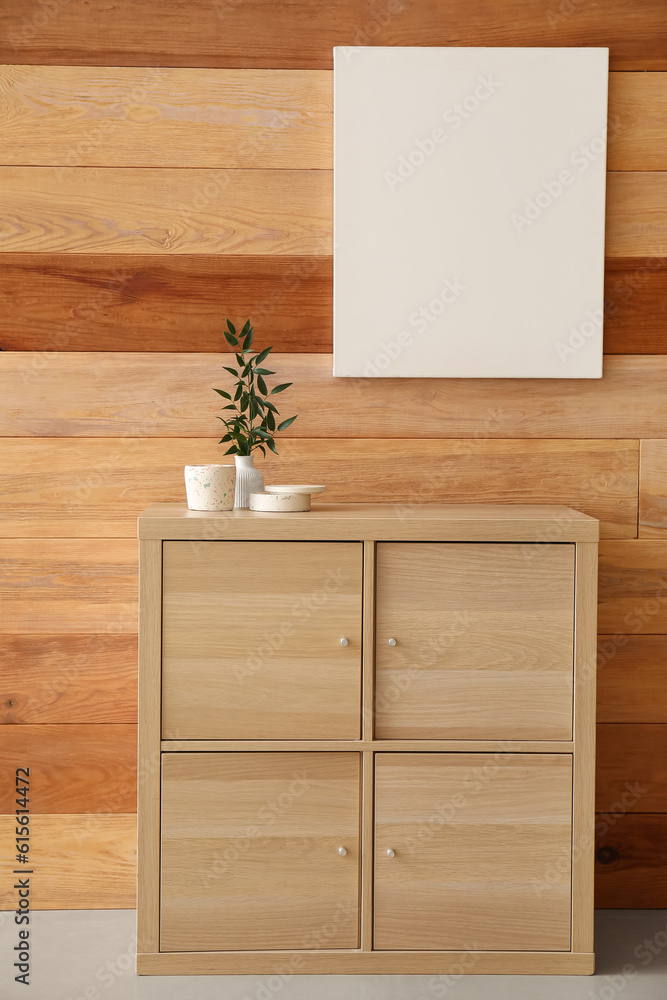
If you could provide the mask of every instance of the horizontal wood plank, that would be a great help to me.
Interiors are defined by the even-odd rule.
[[[333,152],[333,72],[326,70],[201,69],[160,67],[6,65],[0,67],[0,164],[5,165],[331,169]],[[624,73],[609,75],[609,170],[667,170],[667,73]]]
[[[604,537],[634,538],[636,534],[638,441],[628,441],[371,439],[285,439],[279,445],[280,454],[258,461],[267,482],[320,482],[328,484],[326,499],[332,502],[388,502],[400,506],[432,502],[565,504],[600,519]],[[0,502],[0,536],[34,538],[51,537],[130,537],[136,535],[136,515],[153,502],[184,501],[183,465],[222,461],[222,450],[213,439],[142,438],[0,439],[0,464],[6,471]],[[81,550],[86,565],[65,563],[62,584],[54,575],[53,592],[75,614],[75,581],[93,570],[96,557],[120,562],[109,577],[102,567],[100,577],[121,604],[129,582],[123,558],[134,554],[129,541],[125,547],[109,542],[105,547],[79,541],[71,556]],[[83,626],[89,607],[81,604],[76,631],[90,632],[96,625]],[[57,625],[48,626],[43,594],[40,631],[58,631]],[[5,547],[7,579],[15,577],[10,548]],[[26,631],[6,624],[6,632]],[[22,600],[34,592],[25,585]],[[53,552],[58,565],[60,549]]]
[[[601,815],[597,817],[596,830],[596,857],[595,906],[603,908],[667,908],[667,862],[665,858],[665,844],[667,840],[667,814],[620,814],[616,816]]]
[[[0,188],[3,192],[4,211],[0,229],[0,251],[155,254],[222,253],[240,255],[320,255],[332,252],[332,179],[330,171],[298,170],[163,169],[76,167],[8,167],[0,167]]]
[[[135,634],[137,626],[136,596],[137,592],[137,542],[129,539],[97,539],[93,542],[79,538],[57,539],[16,539],[17,526],[15,521],[12,536],[3,540],[0,567],[0,599],[3,609],[0,625],[0,634],[51,635],[55,632],[89,634],[94,631],[105,634]]]
[[[434,438],[470,438],[481,439],[620,438],[667,435],[667,357],[606,357],[604,378],[597,380],[539,379],[391,379],[333,378],[331,355],[275,353],[271,359],[275,382],[292,381],[293,386],[283,397],[280,409],[300,416],[284,435],[288,438],[415,438],[415,422],[405,414],[418,414],[419,436]],[[222,367],[226,359],[218,354],[118,353],[60,353],[8,352],[0,355],[0,436],[147,437],[204,437],[215,434],[221,401],[211,387],[231,388],[232,378]]]
[[[333,100],[332,73],[305,71],[185,69],[157,67],[14,66],[0,66],[0,161],[3,165],[256,168],[331,169],[333,146]]]
[[[0,726],[0,765],[5,774],[12,774],[17,765],[17,756],[30,770],[30,814],[92,813],[97,814],[131,813],[136,811],[137,780],[136,725],[55,725],[41,724],[20,726]],[[14,791],[9,782],[5,782],[0,793],[0,814],[12,814],[16,808]]]
[[[281,352],[330,353],[332,349],[332,257],[269,256],[124,254],[6,253],[0,273],[0,347],[6,351],[230,351],[220,332],[223,318],[254,319],[257,347],[273,346]],[[667,257],[606,259],[604,346],[606,354],[667,354]],[[44,313],[43,302],[49,301],[49,314]]]
[[[137,723],[137,641],[134,635],[104,633],[97,635],[5,635],[1,640],[3,667],[0,677],[0,726],[40,724],[107,723]],[[15,740],[21,738],[15,729]]]
[[[638,257],[667,257],[667,172],[609,172],[607,183],[606,254],[607,258]]]
[[[648,813],[667,812],[667,724],[601,724],[597,726],[596,769],[596,812],[601,813]]]
[[[0,348],[9,351],[115,351],[198,352],[232,350],[221,333],[226,315],[236,322],[251,317],[255,327],[255,347],[275,346],[276,351],[330,353],[332,349],[332,257],[286,256],[181,255],[17,253],[4,255],[0,272]],[[35,370],[45,363],[39,357],[33,361]]]
[[[136,816],[131,814],[103,815],[34,815],[31,820],[31,858],[35,863],[37,874],[32,878],[30,904],[33,910],[91,909],[117,909],[134,908],[136,896]],[[13,849],[15,817],[0,816],[0,861],[5,871],[16,867]],[[0,894],[0,910],[16,909],[16,891],[10,878],[3,878]]]
[[[598,635],[597,678],[597,718],[600,723],[667,723],[667,635],[628,635],[619,630],[617,634]]]
[[[100,0],[60,0],[52,6],[38,5],[32,0],[16,0],[2,12],[0,62],[13,63],[299,68],[331,68],[333,45],[610,46],[612,68],[626,70],[667,70],[667,33],[661,0],[636,0],[630,6],[623,0],[609,0],[604,5],[563,3],[553,0],[507,0],[502,5],[454,0],[445,7],[435,0],[410,5],[403,0],[342,0],[334,5],[313,0],[296,0],[290,3],[273,0],[192,0],[187,4],[154,0],[133,0],[119,18],[117,9]]]
[[[5,216],[0,227],[0,252],[36,252],[164,254],[211,253],[245,255],[271,254],[281,256],[330,254],[332,245],[332,171],[323,170],[273,170],[185,169],[167,168],[155,171],[132,168],[0,166],[0,187],[4,194]],[[610,172],[607,189],[606,255],[610,257],[667,256],[667,172]]]
[[[613,171],[628,170],[667,170],[667,73],[623,73],[610,73],[609,81],[608,120],[609,124],[607,162],[608,169]]]
[[[604,351],[608,354],[667,354],[667,257],[648,257],[642,258],[606,258],[604,295],[605,303],[604,336]]]
[[[648,540],[609,541],[600,543],[598,628],[601,633],[621,632],[634,635],[643,634],[667,634],[667,541]]]
[[[642,440],[640,447],[640,485],[639,508],[639,538],[662,537],[667,539],[667,441],[657,440]]]

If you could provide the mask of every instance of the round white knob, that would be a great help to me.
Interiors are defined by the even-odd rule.
[[[392,858],[395,857],[395,852],[393,849],[389,848],[386,853],[388,858]]]
[[[397,643],[396,639],[394,638],[389,638],[388,643],[391,646],[395,646]]]
[[[341,845],[338,849],[338,854],[343,857],[346,856],[347,852],[346,848],[342,846]]]
[[[346,646],[349,644],[349,640],[346,638],[344,637],[340,639],[340,645],[342,646]]]

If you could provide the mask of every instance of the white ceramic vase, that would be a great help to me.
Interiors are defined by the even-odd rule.
[[[211,511],[232,510],[234,505],[236,473],[235,467],[231,465],[210,464],[195,466],[184,466],[187,502],[189,509]]]
[[[236,472],[236,481],[234,507],[239,508],[248,508],[250,494],[263,492],[264,486],[264,480],[261,472],[254,468],[254,455],[245,456],[235,456]]]

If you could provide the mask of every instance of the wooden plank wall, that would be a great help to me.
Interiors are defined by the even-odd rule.
[[[600,571],[598,905],[667,907],[667,293],[667,14],[662,0],[591,4],[556,0],[442,1],[298,0],[136,0],[119,8],[99,0],[15,0],[0,13],[0,177],[4,209],[0,228],[0,445],[1,721],[1,774],[28,764],[34,776],[35,846],[41,875],[34,905],[45,908],[133,905],[136,686],[136,515],[148,502],[183,498],[181,465],[217,457],[214,385],[221,385],[222,319],[254,317],[259,345],[275,344],[280,374],[295,381],[288,408],[301,414],[266,467],[270,477],[329,481],[332,499],[555,501],[577,506],[602,520]],[[605,371],[601,382],[331,379],[331,183],[332,111],[331,49],[332,45],[603,45],[611,48]],[[11,800],[2,786],[2,858],[11,842]]]

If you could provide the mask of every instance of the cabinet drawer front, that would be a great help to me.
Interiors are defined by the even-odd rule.
[[[382,950],[569,951],[571,920],[571,846],[572,758],[568,755],[404,754],[376,754],[375,845],[375,948]]]
[[[376,736],[380,738],[520,739],[572,739],[574,591],[574,544],[533,546],[493,543],[379,543],[377,548],[376,645]]]
[[[356,739],[360,737],[362,544],[351,542],[207,542],[165,541],[163,548],[162,732],[165,739]]]
[[[163,754],[162,768],[161,865],[161,951],[200,951],[358,948],[359,898],[359,827],[360,753],[277,753],[191,753]]]

